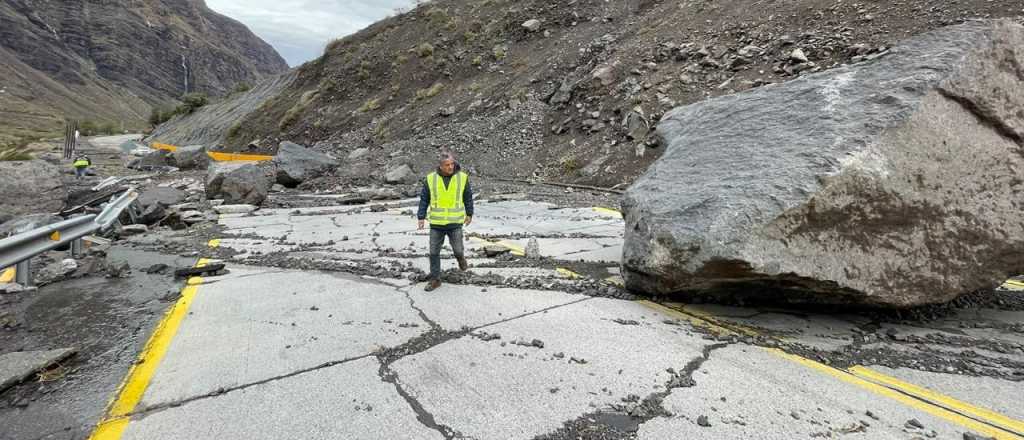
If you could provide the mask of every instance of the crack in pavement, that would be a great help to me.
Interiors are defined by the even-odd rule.
[[[703,347],[700,356],[692,359],[679,373],[672,369],[668,370],[672,375],[662,391],[655,392],[640,400],[639,396],[631,395],[624,399],[625,405],[612,404],[612,411],[602,410],[585,414],[564,423],[562,428],[550,433],[534,437],[534,440],[576,440],[582,438],[599,438],[603,440],[633,439],[642,424],[659,417],[669,417],[673,415],[662,406],[663,401],[674,389],[696,386],[692,376],[710,357],[711,353],[719,349],[732,345],[732,343],[714,343]]]
[[[335,366],[370,357],[371,354],[364,355],[333,361],[326,362],[313,367],[305,368],[288,373],[239,385],[228,387],[222,387],[211,392],[169,402],[157,404],[134,410],[126,414],[120,415],[117,417],[125,417],[146,416],[164,411],[168,409],[178,407],[200,400],[216,397],[236,391],[242,390],[276,381]]]

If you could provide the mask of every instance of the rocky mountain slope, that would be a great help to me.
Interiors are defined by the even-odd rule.
[[[241,83],[254,83],[266,76],[287,70],[287,65],[276,51],[238,22],[210,10],[202,0],[89,0],[77,1],[39,0],[2,0],[0,4],[0,101],[0,132],[9,136],[28,136],[59,131],[65,115],[100,122],[124,122],[141,129],[152,107],[165,107],[187,92],[203,92],[213,95],[225,94]]]
[[[188,140],[224,144],[229,148],[273,152],[281,140],[300,142],[343,158],[356,149],[368,148],[370,153],[349,167],[384,170],[408,163],[418,172],[429,168],[437,148],[447,147],[460,154],[469,170],[483,176],[571,181],[612,187],[633,181],[662,151],[652,128],[667,111],[678,106],[775,83],[886,53],[891,45],[911,35],[974,18],[1021,17],[1024,11],[1017,0],[965,1],[848,2],[833,0],[796,0],[776,3],[756,0],[711,1],[599,0],[438,0],[377,23],[356,34],[330,44],[323,57],[299,67],[295,78],[277,95],[238,107],[229,129]],[[203,114],[171,122],[179,133],[199,130]],[[173,143],[183,138],[170,135],[156,138]]]

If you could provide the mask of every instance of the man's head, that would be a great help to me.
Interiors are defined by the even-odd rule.
[[[453,154],[449,152],[442,152],[439,158],[439,169],[440,173],[444,176],[450,176],[454,174],[455,170],[455,158]]]

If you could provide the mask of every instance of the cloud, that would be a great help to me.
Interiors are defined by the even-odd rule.
[[[328,41],[354,33],[379,20],[393,14],[397,8],[409,8],[415,4],[415,0],[206,0],[207,4],[211,9],[240,21],[256,34],[273,46],[292,67],[320,56]]]

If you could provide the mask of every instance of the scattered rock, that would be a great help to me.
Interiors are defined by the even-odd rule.
[[[402,164],[391,168],[385,173],[385,182],[393,184],[400,183],[407,183],[413,176],[413,171],[408,164]]]
[[[347,160],[352,161],[358,160],[366,156],[369,152],[369,148],[359,148],[354,150],[348,155]]]
[[[334,158],[291,142],[282,141],[273,162],[277,169],[276,178],[277,183],[289,187],[295,187],[304,181],[318,176],[337,167],[338,163]]]
[[[530,32],[535,32],[541,29],[542,25],[541,21],[537,19],[530,19],[523,23],[521,26]]]
[[[1024,107],[1021,76],[1006,72],[1007,66],[1024,64],[1024,26],[1007,21],[977,21],[916,36],[894,51],[900,54],[807,76],[803,79],[710,100],[670,111],[657,128],[669,147],[626,193],[623,200],[626,229],[622,271],[629,290],[659,294],[699,291],[734,297],[770,293],[771,299],[901,307],[950,301],[962,293],[996,287],[1024,266],[1024,227],[1017,207],[988,200],[1017,200],[1024,182],[1012,168],[987,166],[993,163],[1019,163],[1024,121],[1017,109]],[[745,117],[723,125],[741,111]]]
[[[916,419],[910,419],[905,422],[905,426],[906,428],[915,429],[924,429],[924,425],[919,421]]]
[[[178,205],[182,203],[187,198],[187,193],[179,189],[171,187],[151,187],[141,192],[137,199],[137,203],[144,208],[158,204],[167,207]]]
[[[963,440],[996,440],[995,437],[984,436],[970,432],[964,432],[963,435]]]
[[[208,199],[223,199],[223,203],[232,204],[243,204],[260,205],[267,197],[269,184],[260,169],[253,164],[248,163],[242,164],[220,164],[214,163],[209,167],[206,183],[206,194]]]
[[[170,155],[169,164],[183,170],[190,169],[199,169],[206,168],[210,162],[210,158],[207,154],[206,147],[201,145],[191,145],[178,148]]]
[[[804,51],[800,48],[797,48],[792,51],[789,57],[791,61],[798,64],[810,62]]]
[[[705,415],[699,415],[696,422],[698,426],[705,427],[710,427],[711,425],[707,416]]]
[[[486,257],[493,258],[505,254],[510,253],[512,250],[504,246],[498,245],[487,245],[483,247],[483,251]]]
[[[122,278],[127,277],[130,273],[131,269],[129,263],[121,261],[123,262],[113,262],[107,266],[106,275],[110,278]]]
[[[539,244],[536,238],[532,237],[528,241],[527,245],[525,249],[525,257],[529,259],[537,259],[541,258],[541,256],[539,248]]]

